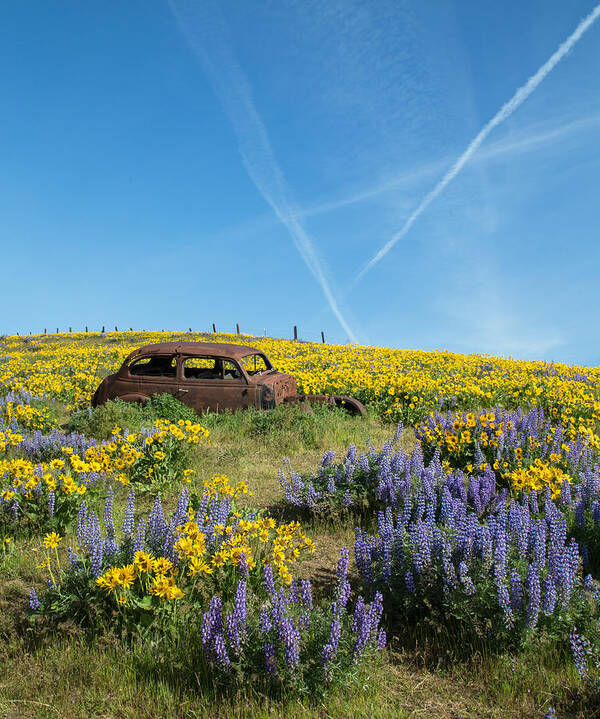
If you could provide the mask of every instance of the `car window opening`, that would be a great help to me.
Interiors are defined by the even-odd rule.
[[[246,371],[250,376],[259,375],[272,369],[272,366],[265,356],[261,354],[254,353],[243,357],[241,361]]]
[[[176,378],[176,358],[173,356],[155,356],[137,359],[129,366],[129,374],[136,376],[142,376],[165,377]]]
[[[190,357],[185,359],[183,367],[185,379],[193,379],[210,380],[219,379],[238,380],[242,378],[240,370],[234,363],[229,360],[206,356],[208,357]]]

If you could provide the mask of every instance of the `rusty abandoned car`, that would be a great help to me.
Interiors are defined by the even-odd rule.
[[[214,412],[231,411],[252,407],[267,410],[281,404],[301,404],[306,407],[315,402],[326,403],[343,408],[351,414],[365,415],[365,407],[354,398],[337,395],[298,395],[295,377],[277,371],[263,352],[248,346],[231,344],[170,342],[144,346],[128,355],[118,372],[105,378],[92,397],[92,406],[96,407],[112,399],[143,403],[152,395],[169,393],[199,413],[210,410]]]

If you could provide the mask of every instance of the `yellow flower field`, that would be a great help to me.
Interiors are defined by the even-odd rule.
[[[55,335],[5,338],[3,342],[4,360],[0,368],[0,385],[5,388],[54,398],[65,404],[67,410],[88,406],[93,393],[103,377],[117,369],[127,354],[141,345],[174,340],[229,342],[251,345],[265,352],[278,370],[295,375],[300,392],[348,394],[356,397],[385,417],[411,424],[422,419],[433,409],[477,409],[500,405],[506,408],[537,405],[549,412],[553,421],[590,427],[600,418],[600,399],[598,391],[600,369],[493,357],[481,354],[464,355],[441,351],[431,352],[350,345],[325,345],[277,339],[227,334],[205,335],[164,332],[126,332],[101,335],[90,333],[66,333]],[[29,412],[16,406],[4,411],[11,414]],[[29,411],[32,428],[38,420],[38,414]]]

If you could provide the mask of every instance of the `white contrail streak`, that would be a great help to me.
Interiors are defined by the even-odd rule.
[[[201,62],[205,72],[211,81],[237,136],[243,161],[251,180],[282,223],[290,233],[301,256],[320,286],[332,311],[351,340],[356,343],[357,338],[342,314],[311,239],[298,218],[298,213],[290,199],[284,178],[273,151],[266,128],[254,105],[250,86],[227,41],[227,30],[219,14],[219,8],[213,5],[213,13],[207,9],[207,0],[194,4],[183,4],[174,0],[170,0],[171,9],[190,46]]]
[[[461,171],[493,129],[509,117],[533,92],[558,63],[574,46],[600,15],[600,3],[581,21],[575,30],[559,47],[540,69],[529,79],[482,129],[455,163],[434,188],[424,198],[408,219],[404,225],[363,267],[352,282],[352,287],[380,261],[392,248],[396,243],[404,237],[421,214],[441,193],[445,188]]]

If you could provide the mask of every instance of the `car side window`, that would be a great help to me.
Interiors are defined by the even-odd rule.
[[[217,361],[217,358],[208,356],[200,356],[196,357],[189,357],[185,358],[183,363],[184,379],[214,379],[221,378],[220,373],[220,368]]]
[[[157,355],[152,355],[148,357],[142,357],[134,360],[129,366],[129,374],[135,376],[160,377],[176,378],[176,372],[177,360],[175,356]]]
[[[203,356],[185,358],[183,364],[184,379],[207,379],[211,380],[218,379],[242,379],[241,372],[235,363],[229,360],[216,357]]]
[[[241,372],[235,363],[229,360],[222,360],[223,372],[223,379],[234,379],[238,380],[243,378]]]
[[[264,356],[260,354],[250,354],[242,357],[241,361],[247,373],[252,376],[267,371],[272,368],[268,364]]]

